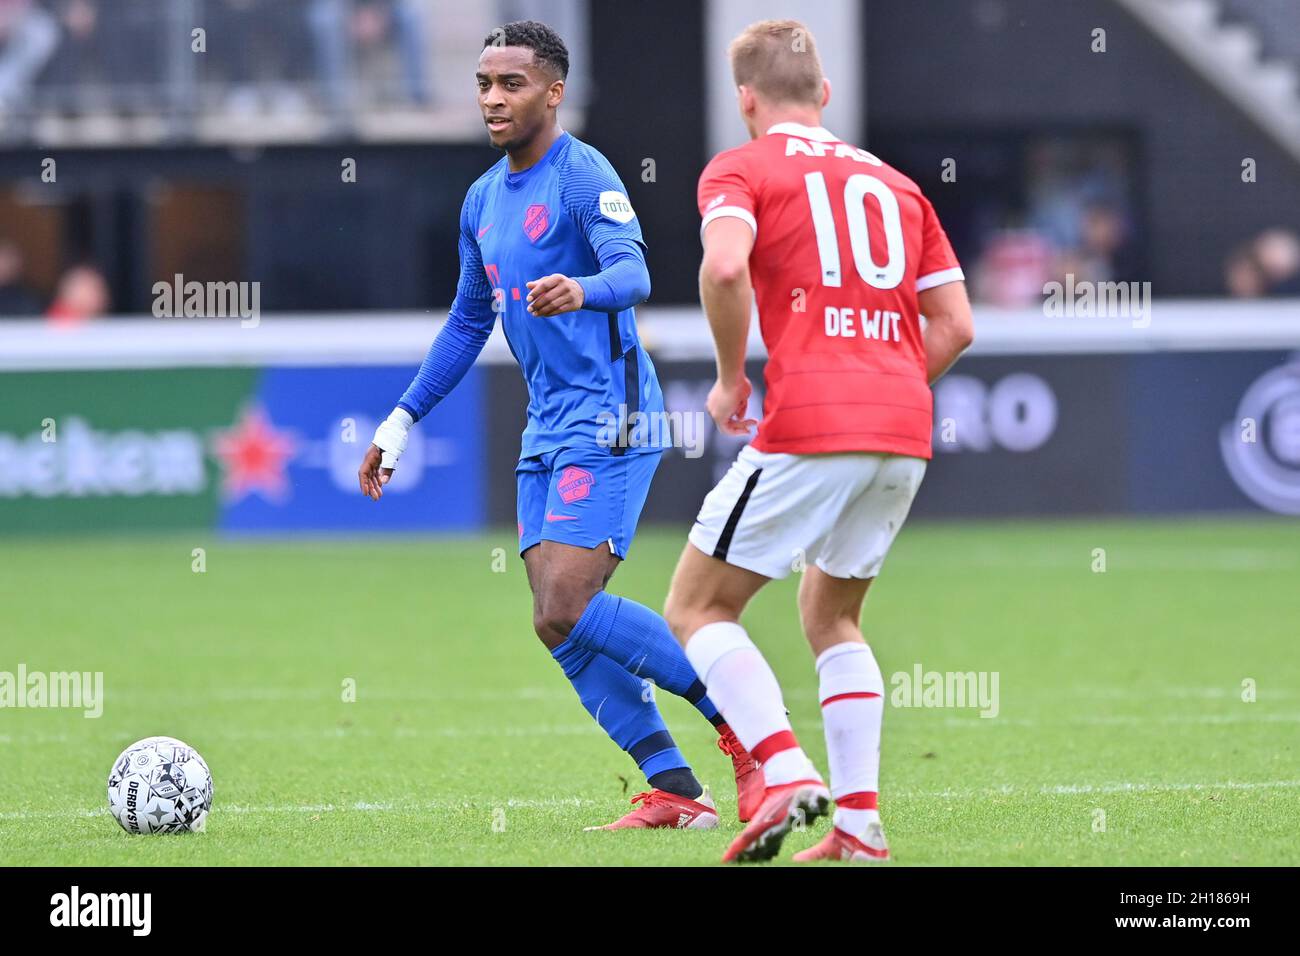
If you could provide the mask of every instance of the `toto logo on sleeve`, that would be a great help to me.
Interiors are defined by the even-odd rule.
[[[1288,364],[1266,372],[1249,387],[1239,403],[1235,420],[1225,425],[1220,432],[1220,447],[1227,470],[1243,493],[1265,509],[1281,514],[1300,514],[1300,358]]]

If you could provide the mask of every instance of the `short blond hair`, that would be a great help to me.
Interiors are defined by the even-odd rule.
[[[811,31],[798,20],[761,20],[748,26],[730,44],[729,53],[736,85],[747,87],[774,103],[805,103],[820,106],[822,101],[823,72]]]

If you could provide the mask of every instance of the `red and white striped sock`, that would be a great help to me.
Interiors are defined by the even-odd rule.
[[[797,742],[786,713],[779,685],[770,667],[741,625],[735,622],[717,622],[702,627],[691,636],[685,648],[686,655],[707,690],[708,694],[740,741],[761,764],[767,786],[774,786],[799,780],[821,780],[820,775]]]
[[[855,836],[862,836],[869,824],[879,820],[877,805],[881,730],[884,703],[882,674],[870,649],[865,643],[847,642],[832,646],[817,657],[816,664],[831,778],[831,793],[836,802],[834,825]]]

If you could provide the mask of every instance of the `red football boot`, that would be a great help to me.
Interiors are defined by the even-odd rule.
[[[794,855],[793,860],[800,862],[830,860],[859,863],[888,861],[891,856],[880,823],[871,823],[861,839],[835,827],[816,845]]]
[[[584,830],[614,830],[628,828],[660,828],[713,829],[719,824],[715,804],[706,788],[697,801],[657,789],[638,794],[632,798],[631,803],[641,805],[615,822],[600,826],[585,827]]]
[[[750,820],[762,802],[765,786],[760,764],[745,748],[730,728],[725,723],[716,728],[722,733],[717,743],[720,750],[731,757],[736,780],[738,803],[738,819],[743,823]]]
[[[830,794],[821,780],[802,780],[766,789],[763,801],[752,820],[730,846],[722,858],[724,862],[753,862],[769,860],[778,853],[783,839],[797,825],[807,825],[826,813],[830,806]]]

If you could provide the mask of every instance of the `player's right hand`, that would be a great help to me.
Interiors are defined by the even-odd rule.
[[[382,497],[382,486],[388,483],[391,478],[394,469],[381,467],[383,452],[378,446],[371,444],[366,453],[358,473],[362,493],[376,501]]]
[[[752,385],[747,377],[742,377],[734,383],[715,382],[707,398],[706,408],[721,432],[732,435],[749,435],[751,427],[758,425],[758,420],[744,418],[752,391]]]
[[[399,404],[388,417],[377,427],[374,438],[359,470],[359,476],[362,492],[377,502],[382,496],[382,486],[388,482],[398,461],[407,448],[410,430],[414,422],[413,415]]]

